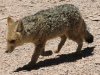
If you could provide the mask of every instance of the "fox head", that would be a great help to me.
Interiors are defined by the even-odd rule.
[[[6,53],[11,53],[15,48],[16,47],[20,45],[21,43],[22,37],[21,33],[22,34],[23,27],[22,26],[22,22],[21,21],[15,22],[14,21],[11,17],[8,17],[7,20],[8,31],[7,32],[7,48]]]

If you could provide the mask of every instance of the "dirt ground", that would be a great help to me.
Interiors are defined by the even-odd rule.
[[[0,75],[100,75],[100,50],[99,52],[100,46],[100,0],[0,0]],[[87,26],[90,31],[94,36],[94,41],[93,43],[89,45],[85,43],[84,44],[81,55],[76,55],[74,52],[76,51],[77,45],[76,43],[68,39],[62,49],[59,54],[54,54],[50,56],[42,57],[42,56],[38,59],[37,66],[32,69],[28,70],[24,70],[23,66],[27,64],[30,60],[33,52],[34,50],[34,45],[30,43],[16,48],[11,54],[7,54],[5,53],[6,47],[6,40],[7,22],[7,18],[8,16],[12,16],[13,19],[16,20],[28,15],[33,14],[41,10],[50,8],[62,4],[73,4],[78,7],[84,19],[87,24]],[[47,52],[49,50],[55,51],[60,40],[59,38],[54,38],[56,39],[49,40],[46,44],[46,48]],[[13,72],[16,71],[18,72]]]

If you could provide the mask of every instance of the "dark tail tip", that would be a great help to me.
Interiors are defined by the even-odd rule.
[[[90,33],[86,39],[85,37],[85,41],[88,43],[92,43],[94,40],[94,36],[91,34]]]

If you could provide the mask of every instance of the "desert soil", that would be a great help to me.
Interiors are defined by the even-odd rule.
[[[0,75],[100,75],[100,35],[100,0],[0,0]],[[44,57],[40,56],[37,63],[37,67],[35,67],[29,70],[28,69],[24,70],[23,66],[27,65],[31,58],[32,54],[34,51],[34,44],[29,43],[22,46],[18,47],[11,53],[7,54],[5,53],[6,49],[6,41],[7,23],[7,17],[10,16],[16,21],[16,20],[28,15],[34,14],[39,11],[42,10],[50,8],[62,4],[73,4],[78,7],[84,19],[87,24],[88,29],[94,36],[94,41],[93,43],[88,45],[89,44],[84,43],[83,50],[82,48],[82,52],[80,55],[76,55],[75,53],[77,46],[78,45],[74,42],[68,39],[63,47],[60,52],[61,53],[50,55],[52,56],[46,56]],[[60,40],[60,38],[54,38],[56,39],[49,40],[46,44],[46,48],[47,52],[49,50],[55,51]],[[17,72],[14,72],[15,71]]]

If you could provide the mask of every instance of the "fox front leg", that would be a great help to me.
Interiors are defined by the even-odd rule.
[[[39,44],[37,45],[36,45],[35,49],[30,62],[29,61],[29,65],[30,67],[35,65],[42,51],[43,45],[44,44]]]

